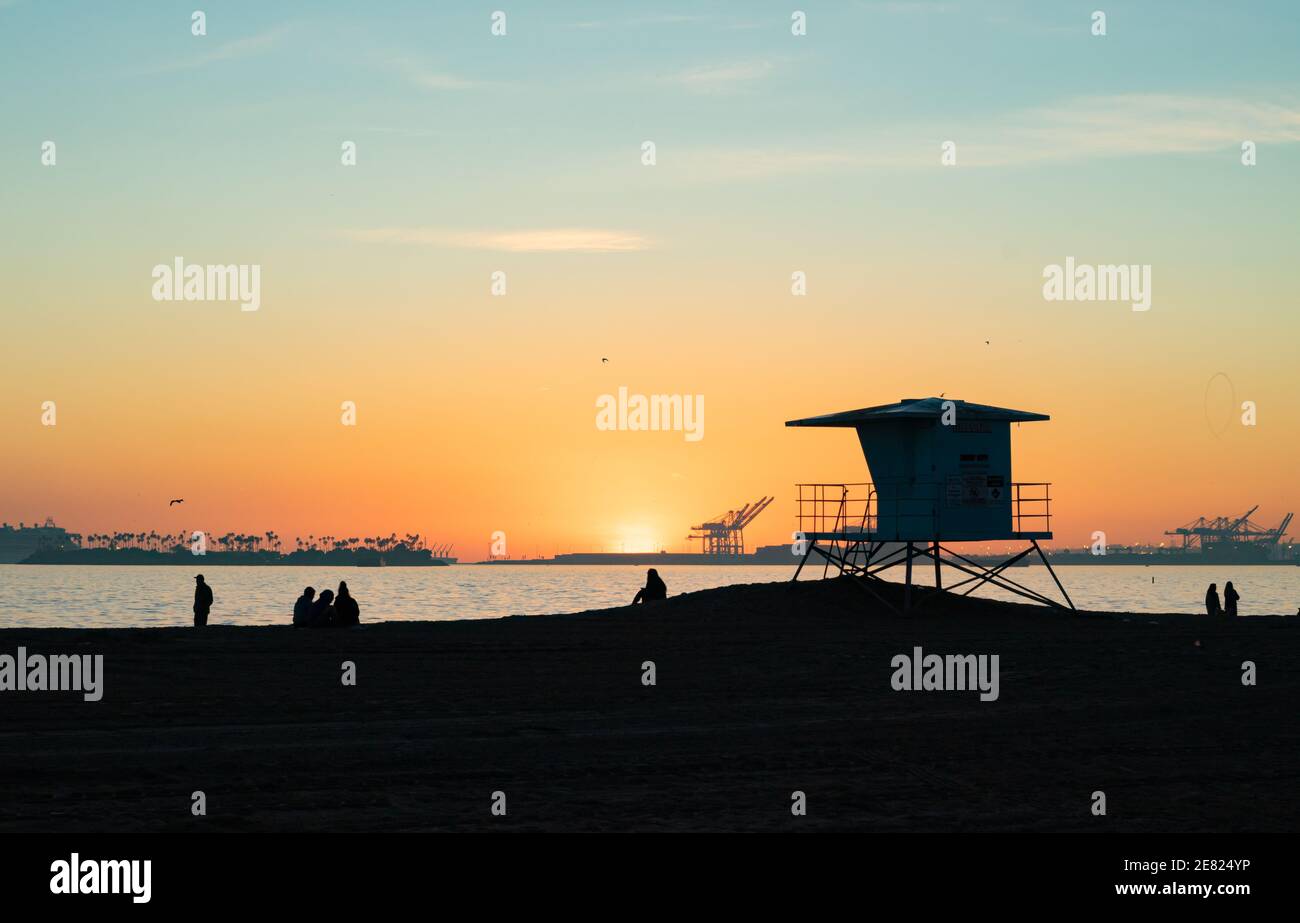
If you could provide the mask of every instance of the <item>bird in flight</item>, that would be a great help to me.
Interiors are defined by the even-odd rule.
[[[173,499],[169,501],[169,506],[184,502],[183,498],[181,499]]]
[[[608,363],[608,358],[606,358],[602,357],[602,363]]]

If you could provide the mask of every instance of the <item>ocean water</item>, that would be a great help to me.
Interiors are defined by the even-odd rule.
[[[288,624],[294,602],[305,585],[336,590],[339,579],[345,580],[360,604],[362,620],[440,620],[577,611],[628,604],[644,581],[644,567],[614,566],[455,565],[447,568],[212,567],[204,573],[216,596],[210,624]],[[194,568],[174,566],[40,566],[0,565],[0,627],[130,627],[191,625]],[[1202,612],[1206,586],[1231,579],[1241,595],[1240,615],[1294,615],[1300,605],[1300,567],[1100,566],[1063,566],[1056,569],[1078,608],[1141,612]],[[671,595],[732,584],[788,581],[795,568],[791,566],[660,566]],[[1045,568],[1032,565],[1007,572],[1017,581],[1052,596],[1057,593]],[[917,567],[916,582],[928,582],[933,570]],[[802,579],[819,579],[823,569],[809,567]],[[1001,598],[1015,598],[996,590],[983,589],[980,594]]]

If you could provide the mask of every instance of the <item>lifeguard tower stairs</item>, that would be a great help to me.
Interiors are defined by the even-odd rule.
[[[1075,609],[1073,603],[1038,543],[1052,538],[1050,482],[1013,482],[1010,431],[1011,423],[1048,421],[1048,415],[956,400],[930,397],[789,421],[788,427],[838,427],[855,429],[872,478],[871,482],[798,484],[799,537],[804,549],[795,580],[814,554],[823,559],[823,577],[832,571],[867,578],[860,583],[890,609],[897,609],[871,588],[882,572],[897,567],[905,568],[903,609],[912,609],[914,561],[933,563],[935,587],[967,595],[988,584],[1050,607]],[[1007,570],[1036,553],[1063,597],[1065,604],[1009,577]],[[1029,545],[993,566],[976,562],[953,547],[956,543],[1023,541]],[[944,567],[960,572],[956,582],[943,586]]]

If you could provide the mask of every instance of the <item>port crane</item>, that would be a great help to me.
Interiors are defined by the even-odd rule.
[[[705,555],[728,556],[737,556],[745,554],[743,529],[752,522],[773,501],[775,497],[763,497],[757,501],[749,503],[737,510],[730,510],[703,523],[692,527],[692,534],[687,537],[689,541],[700,541]]]
[[[1220,516],[1212,519],[1203,516],[1174,530],[1167,530],[1164,534],[1181,538],[1184,551],[1198,549],[1203,552],[1224,546],[1235,547],[1250,545],[1266,550],[1279,544],[1284,537],[1293,518],[1293,513],[1287,513],[1279,525],[1273,528],[1263,528],[1249,518],[1260,508],[1256,505],[1239,517]]]

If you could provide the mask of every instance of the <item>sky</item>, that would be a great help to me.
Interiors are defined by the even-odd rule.
[[[1052,482],[1055,546],[1163,540],[1164,529],[1261,505],[1256,520],[1271,526],[1296,507],[1300,417],[1294,401],[1300,279],[1296,227],[1300,198],[1300,7],[1288,2],[1167,2],[513,3],[101,3],[0,0],[0,520],[33,522],[51,516],[71,530],[360,535],[419,532],[477,560],[502,531],[512,556],[588,550],[685,550],[690,526],[768,494],[777,499],[746,533],[749,546],[791,540],[796,482],[868,479],[852,430],[785,429],[784,420],[937,394],[1051,414],[1014,431],[1015,480]],[[1150,266],[1152,305],[1044,299],[1043,268],[1066,261]],[[703,435],[598,429],[597,400],[618,392],[704,396]],[[185,263],[259,266],[261,305],[154,299],[154,266]],[[792,11],[806,13],[806,35],[792,35]],[[206,35],[191,34],[194,10],[206,13]],[[1093,35],[1095,9],[1106,12],[1106,35]]]

